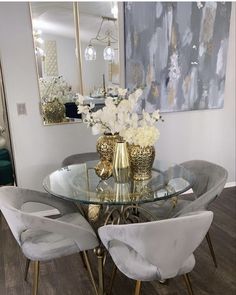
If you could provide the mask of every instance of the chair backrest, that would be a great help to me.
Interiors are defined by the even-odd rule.
[[[106,248],[109,250],[109,245],[112,245],[111,241],[117,240],[130,247],[150,263],[156,266],[160,272],[162,278],[170,278],[176,276],[180,268],[187,259],[199,245],[205,236],[211,224],[213,217],[213,213],[209,211],[201,211],[186,216],[158,221],[124,225],[110,225],[104,226],[99,229],[99,235]],[[127,260],[127,257],[120,257],[119,259]]]
[[[220,166],[216,164],[201,160],[193,160],[180,164],[185,168],[190,171],[195,175],[195,182],[192,188],[194,193],[197,199],[186,206],[180,211],[176,213],[175,217],[191,212],[202,210],[206,210],[211,202],[218,196],[219,196],[222,191],[227,180],[228,175],[227,170]]]
[[[20,208],[27,202],[38,202],[53,206],[63,213],[71,213],[75,211],[69,209],[75,206],[61,205],[67,202],[60,200],[56,200],[47,194],[17,187],[2,187],[0,190],[0,208],[15,238],[21,247],[21,236],[22,232],[28,229],[35,229],[60,234],[75,241],[81,250],[85,249],[85,250],[93,248],[99,244],[95,233],[91,227],[87,225],[85,229],[81,224],[81,226],[65,222],[60,220],[37,216],[32,213],[25,212]]]
[[[90,153],[86,153],[76,154],[72,155],[64,159],[62,163],[62,167],[63,167],[75,164],[81,164],[87,161],[99,160],[99,154],[96,152],[88,152]]]

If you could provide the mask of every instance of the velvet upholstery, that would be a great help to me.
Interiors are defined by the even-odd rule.
[[[200,211],[186,216],[158,221],[143,223],[120,225],[109,225],[101,227],[98,232],[102,242],[109,252],[114,262],[120,271],[130,278],[141,281],[162,280],[170,278],[190,272],[193,268],[195,264],[195,260],[193,254],[194,250],[197,248],[204,238],[211,224],[213,217],[213,213],[209,211]]]
[[[172,206],[171,201],[167,201],[164,206],[160,207],[158,202],[154,203],[146,204],[143,206],[159,219],[170,217],[175,217],[180,216],[187,213],[202,210],[207,210],[209,205],[222,191],[227,180],[228,173],[224,168],[216,164],[201,160],[192,160],[194,161],[189,161],[179,164],[191,172],[195,175],[195,181],[192,188],[193,192],[193,198],[185,199],[178,198],[177,206],[171,211]]]
[[[63,167],[75,164],[80,164],[86,162],[86,161],[99,160],[99,154],[96,152],[90,152],[88,153],[75,154],[70,156],[69,156],[63,160],[62,164],[62,168]]]
[[[2,187],[0,190],[0,208],[13,234],[26,257],[32,260],[37,260],[41,261],[55,258],[86,250],[92,249],[98,246],[98,240],[96,235],[89,223],[86,220],[78,211],[77,207],[72,203],[57,199],[49,195],[50,194],[14,187]],[[60,213],[60,218],[54,219],[45,217],[37,216],[32,213],[26,213],[21,208],[26,202],[35,202],[49,205],[57,209]]]

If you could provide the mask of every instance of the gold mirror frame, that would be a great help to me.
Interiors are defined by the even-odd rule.
[[[12,165],[13,173],[14,177],[15,185],[17,185],[17,177],[15,169],[15,164],[13,146],[11,132],[9,122],[8,110],[7,105],[6,97],[6,93],[4,85],[4,79],[3,70],[1,62],[1,55],[0,58],[0,98],[2,106],[3,113],[3,117],[5,132],[6,135],[5,135],[7,142],[6,148],[7,148],[10,154],[11,161]]]

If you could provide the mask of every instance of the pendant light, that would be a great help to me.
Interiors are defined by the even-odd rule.
[[[115,52],[113,48],[111,47],[110,40],[108,40],[108,46],[104,49],[103,54],[104,60],[111,62],[113,61],[115,56]]]
[[[105,61],[111,62],[114,60],[115,56],[115,51],[113,47],[112,48],[112,43],[117,44],[118,41],[117,36],[117,28],[116,23],[117,19],[115,18],[102,16],[102,20],[97,33],[95,37],[91,39],[90,40],[89,44],[86,48],[84,54],[86,62],[87,61],[92,61],[96,60],[96,50],[94,46],[93,47],[94,42],[99,42],[107,45],[104,50],[103,53],[103,57]],[[113,24],[113,28],[109,27],[106,31],[104,28],[104,23],[108,24],[109,22]]]
[[[96,60],[96,51],[94,47],[93,47],[91,43],[86,47],[85,52],[85,60],[88,61],[92,61]]]

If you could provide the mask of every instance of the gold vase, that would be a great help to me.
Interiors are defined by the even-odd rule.
[[[99,177],[103,180],[105,180],[111,177],[112,175],[112,163],[110,161],[104,160],[100,160],[95,167],[95,171],[98,177]]]
[[[130,167],[128,151],[126,142],[122,141],[118,141],[115,146],[115,149],[113,159],[113,175],[115,182],[120,183],[125,183],[129,181],[130,175]]]
[[[144,180],[151,178],[152,174],[152,167],[155,157],[155,150],[154,146],[140,147],[142,146],[130,144],[128,150],[129,148],[129,154],[132,177],[132,178],[139,181]]]
[[[59,100],[55,98],[51,101],[50,101],[43,103],[42,108],[43,112],[44,122],[47,124],[56,123],[60,123],[64,121],[65,117],[65,108],[64,104],[60,103]]]
[[[99,137],[97,141],[97,146],[96,144],[97,151],[100,155],[100,159],[102,160],[106,160],[112,163],[113,157],[114,149],[116,142],[120,140],[122,138],[118,135],[120,134],[113,134],[115,135],[105,133],[105,134]]]
[[[95,171],[98,176],[102,179],[104,180],[109,178],[112,174],[112,165],[114,149],[116,142],[122,138],[117,134],[113,134],[115,135],[104,133],[106,134],[104,134],[98,138],[96,146],[97,152],[98,152],[100,156],[100,160],[96,166],[95,167]]]

